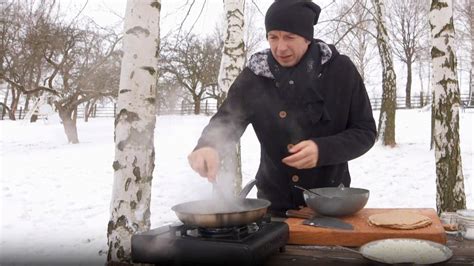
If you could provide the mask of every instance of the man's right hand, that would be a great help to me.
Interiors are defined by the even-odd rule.
[[[200,176],[208,178],[208,181],[215,182],[217,174],[219,167],[219,157],[218,152],[214,148],[208,147],[204,147],[194,151],[188,155],[188,161],[192,169],[197,172]]]

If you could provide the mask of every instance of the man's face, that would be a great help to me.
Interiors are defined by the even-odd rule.
[[[306,52],[310,43],[310,42],[303,37],[289,32],[276,30],[268,31],[267,38],[270,45],[271,51],[273,56],[281,66],[286,67],[291,67],[296,65],[301,59]]]

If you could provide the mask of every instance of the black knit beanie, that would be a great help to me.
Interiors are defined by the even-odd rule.
[[[321,9],[318,5],[308,0],[276,0],[268,9],[265,16],[265,21],[266,33],[273,30],[280,30],[290,32],[301,36],[311,41],[313,38],[313,26],[317,23]]]

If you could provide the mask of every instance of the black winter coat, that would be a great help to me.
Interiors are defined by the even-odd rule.
[[[261,154],[260,165],[256,176],[258,192],[257,196],[271,201],[270,211],[279,213],[305,205],[301,190],[293,188],[295,184],[308,188],[331,187],[340,185],[349,186],[351,179],[347,162],[367,152],[375,144],[376,128],[369,99],[363,82],[356,68],[348,57],[339,54],[333,47],[315,39],[299,64],[293,68],[300,68],[292,72],[282,68],[276,63],[268,49],[252,56],[248,65],[237,78],[229,90],[227,98],[204,130],[196,148],[210,146],[219,150],[230,142],[238,141],[248,124],[252,124],[261,146]],[[288,146],[309,139],[317,143],[319,150],[319,159],[315,168],[300,170],[284,165],[280,160],[289,155]]]

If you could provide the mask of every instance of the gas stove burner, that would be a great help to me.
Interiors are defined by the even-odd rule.
[[[248,226],[241,226],[239,227],[235,226],[237,227],[223,228],[198,228],[197,230],[200,236],[207,238],[226,238],[239,239],[248,235],[249,231]]]
[[[255,222],[254,224],[239,226],[230,227],[212,228],[205,228],[201,227],[189,226],[181,224],[175,224],[169,225],[170,232],[178,237],[187,238],[213,239],[218,240],[218,239],[225,240],[236,241],[240,240],[257,231],[259,227]]]
[[[257,223],[253,223],[248,225],[229,227],[215,228],[204,228],[200,227],[194,230],[187,230],[186,235],[190,236],[206,238],[219,239],[223,239],[238,240],[242,239],[255,232],[259,230],[259,227]]]
[[[163,265],[260,265],[270,255],[279,251],[283,252],[289,236],[288,224],[281,222],[272,222],[268,219],[247,225],[241,226],[221,228],[201,228],[177,224],[157,228],[143,233],[137,234],[132,237],[132,258],[134,263],[147,263]]]

